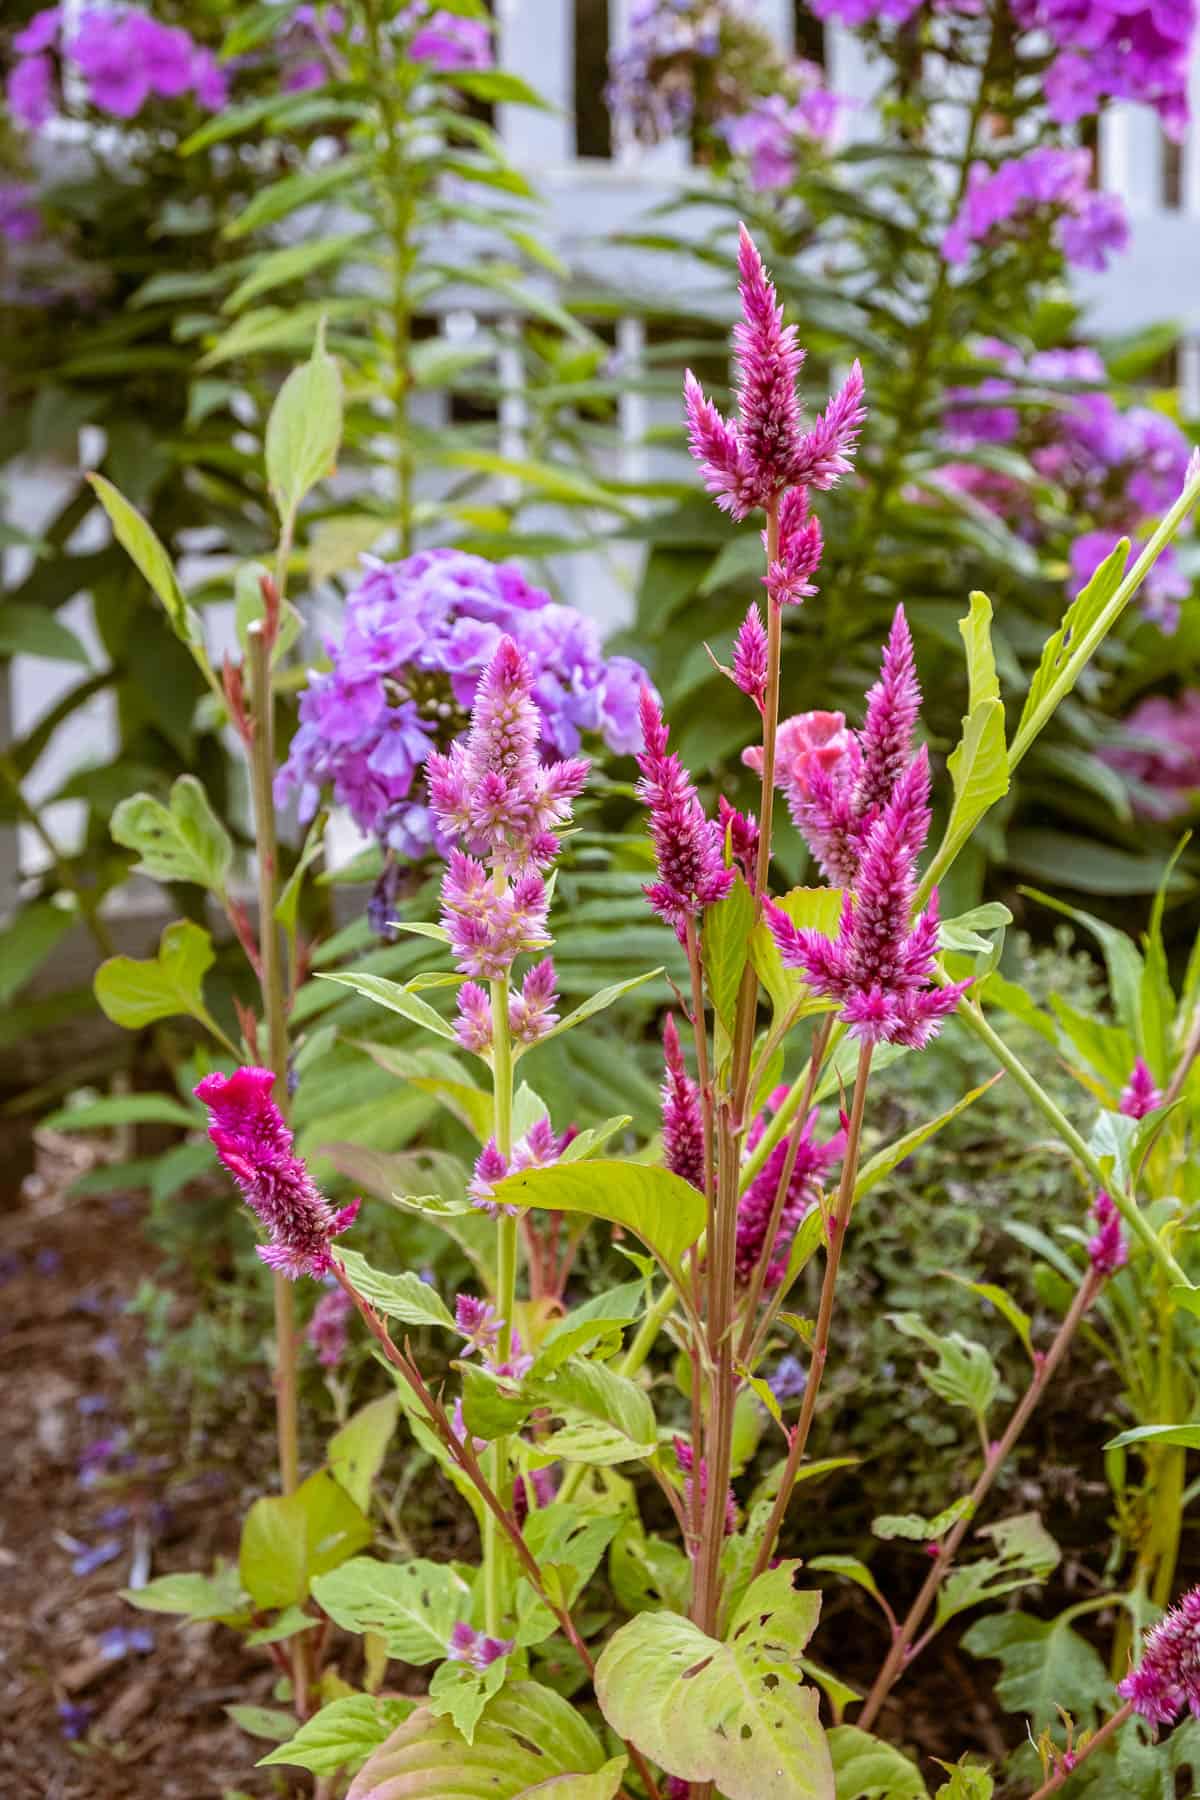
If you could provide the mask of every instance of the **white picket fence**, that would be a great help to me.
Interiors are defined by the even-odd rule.
[[[546,199],[545,234],[581,285],[649,297],[673,277],[661,259],[612,245],[611,235],[630,229],[656,201],[667,200],[687,166],[687,147],[676,142],[650,150],[617,142],[611,160],[575,154],[575,0],[496,0],[500,63],[546,96],[550,110],[500,106],[497,123],[514,162],[528,171]],[[1171,152],[1150,110],[1121,104],[1107,110],[1100,134],[1101,184],[1125,198],[1134,231],[1131,247],[1104,276],[1080,276],[1078,286],[1096,330],[1125,333],[1170,318],[1184,330],[1179,375],[1185,417],[1200,419],[1200,45],[1192,74],[1194,127],[1181,149]],[[557,592],[610,627],[627,617],[639,559],[635,552],[563,556],[552,570]],[[26,790],[33,802],[53,792],[75,767],[104,759],[116,741],[111,702],[102,696],[64,727]],[[679,456],[647,445],[647,431],[678,419],[678,404],[632,393],[623,400],[611,473],[632,480],[681,468]],[[17,657],[0,683],[0,742],[27,729],[76,678],[69,668],[37,658]],[[860,104],[849,111],[845,129],[853,135],[868,130],[879,75],[854,36],[834,26],[826,34],[828,84]],[[29,529],[50,513],[68,475],[30,467],[9,477],[8,510]],[[16,898],[21,877],[39,869],[45,852],[33,833],[0,831],[0,917]],[[509,457],[523,454],[525,417],[520,357],[515,351],[499,359],[508,390],[497,420],[497,446]],[[793,10],[790,0],[758,0],[756,15],[786,47],[792,42]],[[615,336],[623,368],[636,373],[643,346],[641,322],[633,316],[619,322]],[[98,654],[87,598],[81,596],[62,616]],[[610,41],[618,47],[626,38],[632,0],[608,0]],[[54,809],[53,828],[69,842],[81,810],[70,801]],[[435,427],[446,418],[447,396],[430,394],[422,397],[423,422]],[[528,522],[558,528],[563,522],[550,511]],[[459,332],[472,326],[460,309],[452,327]],[[210,625],[224,636],[230,621],[210,616]],[[596,67],[586,79],[602,84],[605,71]],[[488,322],[503,334],[506,322],[493,316]]]

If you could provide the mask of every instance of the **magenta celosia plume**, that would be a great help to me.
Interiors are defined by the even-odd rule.
[[[796,342],[796,327],[783,324],[783,310],[748,231],[741,227],[738,260],[741,316],[734,329],[738,417],[729,422],[705,396],[690,369],[684,379],[690,449],[716,502],[738,520],[754,509],[771,507],[788,488],[829,487],[849,468],[863,416],[861,370],[856,362],[846,383],[808,432],[802,429],[796,383],[805,355]],[[781,532],[781,574],[767,578],[779,591],[776,597],[802,598],[808,578],[814,533],[806,520],[806,508],[795,502],[789,535]],[[815,530],[816,554],[819,558],[820,536]]]
[[[1118,1686],[1118,1693],[1133,1704],[1135,1710],[1152,1725],[1173,1725],[1186,1709],[1200,1718],[1200,1587],[1194,1587],[1146,1633],[1141,1661]]]
[[[735,639],[732,673],[734,681],[741,691],[749,696],[761,710],[767,684],[768,646],[767,634],[757,605],[751,604]]]
[[[1089,1261],[1096,1274],[1102,1277],[1108,1277],[1116,1273],[1128,1260],[1128,1250],[1119,1213],[1115,1203],[1106,1191],[1100,1189],[1090,1210],[1098,1229],[1088,1242]]]
[[[315,1352],[319,1363],[326,1368],[336,1367],[342,1359],[348,1346],[348,1326],[350,1317],[354,1311],[354,1303],[341,1288],[336,1287],[321,1296],[311,1316],[305,1332],[306,1341]]]
[[[1144,1059],[1139,1055],[1135,1060],[1128,1083],[1120,1095],[1119,1110],[1125,1116],[1139,1120],[1163,1105],[1163,1094],[1157,1086],[1150,1070]]]
[[[815,1109],[807,1118],[801,1135],[765,1277],[766,1287],[773,1288],[783,1279],[797,1226],[814,1204],[826,1173],[841,1157],[845,1142],[844,1130],[823,1145],[814,1139],[817,1114]],[[744,1283],[750,1280],[761,1256],[780,1181],[788,1155],[787,1139],[776,1145],[738,1203],[735,1257],[737,1279]],[[760,1133],[751,1133],[751,1148]]]
[[[685,1512],[690,1515],[693,1498],[694,1469],[695,1459],[691,1444],[684,1437],[676,1436],[673,1442],[678,1467],[684,1478],[684,1498]],[[726,1535],[731,1535],[737,1531],[737,1501],[733,1490],[730,1486],[726,1491],[724,1529]],[[699,1462],[699,1504],[702,1515],[707,1501],[708,1473],[706,1460],[702,1457]]]
[[[193,1091],[210,1111],[209,1136],[220,1157],[269,1234],[269,1243],[258,1247],[258,1254],[269,1267],[293,1279],[303,1275],[322,1276],[333,1267],[330,1243],[353,1222],[359,1208],[358,1200],[338,1211],[319,1193],[302,1159],[294,1154],[292,1134],[271,1095],[276,1076],[268,1069],[246,1065],[229,1077],[217,1072],[205,1077]]]
[[[668,1013],[663,1028],[664,1070],[662,1104],[663,1163],[666,1168],[703,1192],[705,1185],[704,1136],[701,1097],[698,1085],[687,1073],[674,1016]]]
[[[643,749],[637,758],[641,776],[637,792],[650,813],[649,828],[654,845],[659,879],[645,888],[647,897],[658,914],[673,926],[682,941],[688,919],[697,919],[704,909],[724,897],[732,885],[735,873],[723,863],[721,829],[706,817],[693,784],[678,755],[667,750],[669,735],[656,694],[645,686],[641,698]]]

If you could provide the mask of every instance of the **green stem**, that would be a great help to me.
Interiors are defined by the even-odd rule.
[[[1135,1202],[1116,1181],[1113,1173],[1106,1171],[1078,1132],[1031,1073],[987,1021],[978,1005],[965,998],[960,1003],[956,1015],[978,1039],[986,1045],[999,1063],[1005,1068],[1082,1164],[1097,1185],[1109,1193],[1126,1223],[1175,1284],[1191,1287],[1188,1278],[1166,1245],[1159,1239]]]
[[[493,1037],[492,1047],[494,1136],[497,1147],[507,1162],[512,1150],[513,1057],[509,1018],[509,981],[507,976],[490,984]],[[518,1220],[502,1214],[497,1219],[497,1272],[496,1305],[502,1321],[497,1346],[497,1361],[505,1364],[512,1354],[518,1246]],[[486,1629],[490,1636],[499,1636],[503,1613],[503,1580],[502,1537],[496,1517],[490,1512],[485,1514],[483,1539]],[[510,1451],[507,1438],[497,1438],[490,1449],[490,1482],[503,1503],[507,1504]]]

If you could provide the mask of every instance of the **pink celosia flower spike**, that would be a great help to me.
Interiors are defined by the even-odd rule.
[[[677,1435],[673,1441],[677,1464],[684,1477],[684,1499],[685,1513],[690,1516],[692,1506],[694,1459],[692,1447],[688,1440]],[[724,1529],[727,1536],[737,1531],[737,1500],[731,1485],[726,1491]],[[699,1464],[699,1503],[702,1515],[707,1499],[708,1475],[706,1459],[701,1458]]]
[[[769,563],[767,574],[762,578],[773,603],[778,606],[798,604],[817,591],[811,580],[819,565],[823,550],[823,540],[819,520],[809,513],[807,490],[797,486],[784,494],[779,506],[779,540],[777,557]],[[767,534],[763,532],[764,548],[768,548]]]
[[[332,1269],[331,1241],[351,1225],[359,1209],[359,1200],[338,1211],[319,1193],[302,1159],[294,1154],[292,1134],[270,1094],[276,1077],[267,1069],[247,1065],[228,1077],[216,1071],[203,1079],[193,1092],[210,1110],[209,1135],[221,1160],[268,1232],[270,1242],[258,1247],[258,1255],[268,1266],[294,1280],[302,1275],[322,1276]]]
[[[556,974],[553,960],[548,956],[533,966],[525,975],[520,994],[513,994],[510,1000],[509,1015],[511,1032],[519,1043],[530,1045],[544,1037],[558,1021],[559,1015],[553,1009],[556,995]]]
[[[665,1070],[662,1093],[663,1161],[666,1168],[703,1192],[705,1184],[704,1134],[701,1098],[698,1084],[688,1075],[673,1014],[668,1013],[663,1028],[663,1038]]]
[[[815,930],[799,930],[783,911],[768,903],[768,921],[785,965],[801,968],[816,994],[841,1002],[841,1019],[861,1041],[900,1043],[921,1049],[936,1035],[942,1019],[953,1011],[970,980],[940,988],[931,986],[937,943],[937,890],[914,924],[909,922],[916,889],[916,859],[930,823],[928,758],[923,748],[895,787],[891,800],[869,832],[853,892],[846,895],[836,941]]]
[[[735,639],[733,663],[733,679],[737,687],[751,698],[761,712],[767,683],[768,639],[758,607],[752,603]]]
[[[1135,1061],[1128,1083],[1120,1095],[1119,1110],[1123,1115],[1140,1120],[1163,1104],[1163,1094],[1155,1083],[1150,1070],[1144,1059],[1139,1055]]]
[[[706,818],[692,782],[677,754],[667,751],[668,733],[656,694],[646,685],[641,694],[643,749],[637,758],[641,776],[637,792],[650,813],[649,827],[655,850],[659,879],[644,890],[656,912],[674,927],[682,942],[687,922],[730,892],[735,872],[723,864],[721,830]]]
[[[336,1367],[344,1355],[348,1344],[348,1321],[354,1310],[354,1303],[341,1288],[334,1288],[319,1298],[305,1331],[306,1341],[315,1352],[319,1363],[326,1368]]]
[[[842,1130],[824,1144],[817,1143],[813,1134],[818,1114],[814,1108],[804,1125],[766,1274],[766,1287],[773,1288],[783,1279],[797,1225],[816,1202],[823,1177],[844,1152],[845,1134]],[[759,1261],[789,1147],[786,1139],[778,1143],[738,1203],[736,1238],[736,1272],[739,1282],[749,1282]]]
[[[867,413],[863,401],[864,385],[860,364],[856,359],[842,388],[802,440],[789,472],[790,483],[824,489],[830,488],[851,468],[860,429]]]
[[[1099,1228],[1088,1242],[1089,1260],[1094,1271],[1101,1277],[1111,1277],[1128,1261],[1128,1248],[1122,1228],[1120,1214],[1110,1195],[1105,1190],[1099,1190],[1091,1209],[1092,1216]]]
[[[921,692],[916,674],[912,641],[903,606],[898,606],[884,651],[880,678],[868,691],[865,721],[859,737],[862,764],[855,795],[855,811],[861,816],[886,804],[901,774],[909,765],[912,755],[913,734],[921,703]]]
[[[1136,1712],[1153,1726],[1174,1724],[1185,1710],[1200,1718],[1200,1587],[1194,1587],[1146,1633],[1141,1661],[1117,1687],[1121,1697],[1132,1702]]]
[[[739,439],[742,453],[748,462],[759,498],[756,504],[764,506],[794,480],[792,472],[799,444],[799,404],[795,387],[805,354],[796,341],[796,327],[783,325],[783,310],[754,243],[744,224],[739,229],[738,268],[742,318],[735,324],[733,334],[738,373]]]

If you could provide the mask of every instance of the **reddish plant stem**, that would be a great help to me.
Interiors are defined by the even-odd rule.
[[[805,1388],[800,1418],[793,1432],[780,1485],[753,1567],[752,1579],[763,1573],[770,1563],[795,1484],[812,1425],[827,1355],[838,1273],[853,1203],[865,1104],[873,1045],[861,1044],[840,1183],[834,1212],[831,1216],[824,1274],[807,1384]]]
[[[804,1093],[793,1124],[765,1235],[744,1305],[743,1328],[738,1353],[741,1360],[747,1361],[754,1338],[758,1309],[793,1174],[829,1036],[830,1019],[828,1015],[821,1020],[814,1033]]]
[[[871,1689],[857,1723],[861,1729],[869,1730],[894,1683],[918,1653],[912,1646],[916,1634],[936,1596],[973,1519],[1030,1418],[1101,1285],[1102,1278],[1089,1268],[1049,1349],[1037,1363],[1029,1385],[992,1454],[988,1458],[969,1496],[969,1507],[944,1540],[922,1586],[897,1632],[888,1654]]]
[[[486,1478],[468,1435],[459,1439],[444,1408],[427,1387],[407,1347],[402,1351],[396,1347],[381,1316],[352,1284],[343,1265],[333,1259],[332,1272],[386,1357],[418,1399],[430,1424],[474,1486],[510,1543],[517,1559],[540,1600],[548,1607],[592,1678],[596,1669],[594,1661],[567,1608],[556,1601],[545,1585],[537,1563],[517,1523]],[[624,1744],[651,1800],[661,1800],[661,1794],[642,1755],[633,1744]]]
[[[1060,1789],[1091,1755],[1109,1741],[1130,1718],[1134,1710],[1132,1702],[1126,1702],[1117,1712],[1110,1716],[1096,1732],[1074,1755],[1074,1759],[1069,1767],[1062,1761],[1047,1781],[1036,1790],[1030,1800],[1043,1800]]]
[[[688,917],[685,927],[685,945],[689,968],[691,995],[691,1016],[697,1065],[697,1078],[701,1099],[705,1181],[705,1193],[711,1209],[713,1194],[713,1121],[714,1099],[708,1062],[706,1020],[703,990],[703,970],[695,919]],[[710,1209],[708,1228],[711,1236],[712,1222]]]

